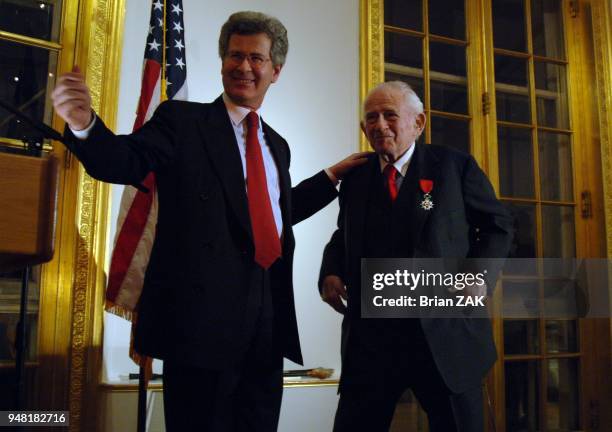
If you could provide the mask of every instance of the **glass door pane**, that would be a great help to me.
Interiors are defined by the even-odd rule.
[[[525,257],[575,258],[576,254],[575,200],[573,182],[572,141],[566,73],[567,67],[561,0],[491,0],[493,35],[500,196],[514,214],[516,233],[510,257]],[[503,330],[506,412],[506,431],[571,430],[579,428],[578,419],[579,398],[577,383],[581,355],[578,342],[578,322],[575,318],[582,307],[580,293],[561,275],[552,275],[545,265],[529,260],[516,263],[506,270],[503,277]]]
[[[0,0],[0,30],[6,31],[12,33],[44,40],[58,42],[59,36],[62,5],[62,0]]]
[[[385,43],[384,47],[385,81],[399,80],[408,83],[422,100],[427,118],[427,128],[422,137],[426,143],[444,144],[469,153],[471,145],[470,140],[471,114],[469,109],[468,76],[466,54],[469,43],[466,37],[465,3],[459,1],[450,3],[437,0],[409,1],[389,0],[384,3],[385,11]]]
[[[52,116],[52,106],[49,95],[55,84],[55,74],[57,67],[57,52],[51,51],[45,48],[35,47],[0,39],[0,96],[4,102],[12,105],[21,110],[30,117],[50,124]],[[20,139],[25,135],[33,132],[30,128],[25,126],[11,114],[0,108],[0,137]]]

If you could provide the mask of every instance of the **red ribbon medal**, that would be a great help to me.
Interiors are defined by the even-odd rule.
[[[420,187],[423,193],[423,200],[420,204],[421,208],[427,211],[431,210],[434,206],[430,193],[433,189],[433,181],[426,179],[420,179],[419,181]]]

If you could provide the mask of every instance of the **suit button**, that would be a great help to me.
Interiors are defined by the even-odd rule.
[[[201,195],[200,193],[200,198],[203,202],[204,201],[208,200],[209,197],[208,194],[202,193]]]

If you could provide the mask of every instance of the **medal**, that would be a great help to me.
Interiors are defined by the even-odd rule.
[[[431,210],[434,206],[430,193],[433,188],[433,180],[421,179],[419,181],[420,187],[423,193],[423,199],[420,205],[421,208],[427,211]]]

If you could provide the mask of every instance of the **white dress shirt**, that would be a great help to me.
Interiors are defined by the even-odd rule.
[[[396,169],[400,175],[396,176],[396,183],[398,191],[401,187],[402,182],[406,175],[407,171],[409,165],[415,150],[415,143],[413,142],[407,151],[398,159],[392,164]],[[379,160],[381,172],[384,172],[384,169],[389,163],[384,160],[383,157],[379,155]]]
[[[279,236],[281,236],[283,225],[280,204],[280,184],[278,170],[269,146],[265,138],[263,131],[261,117],[258,109],[257,111],[259,124],[257,134],[263,159],[266,177],[268,192],[274,218]],[[251,110],[234,104],[224,92],[223,99],[233,127],[241,159],[246,189],[246,146],[247,126],[246,117]]]

